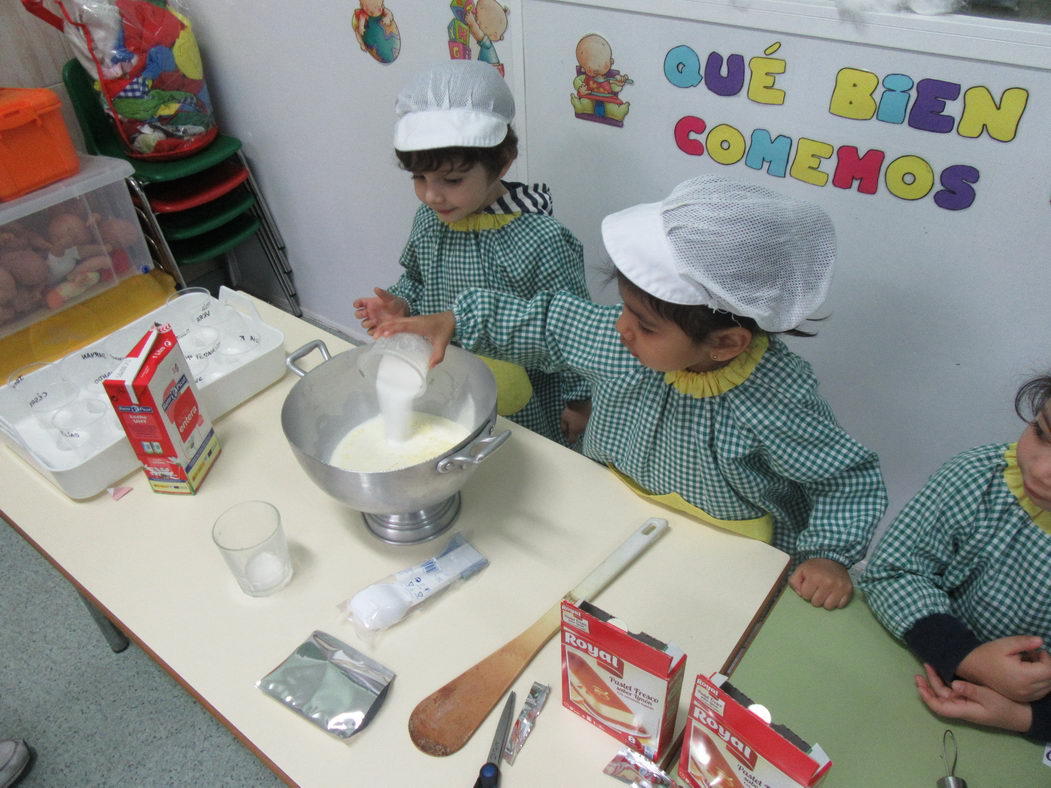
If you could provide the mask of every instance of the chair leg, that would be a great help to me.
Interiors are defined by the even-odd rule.
[[[298,309],[298,303],[297,292],[291,276],[291,271],[283,248],[272,245],[270,237],[263,232],[259,232],[258,240],[283,290],[296,309]],[[262,223],[260,229],[262,230],[266,223]],[[263,219],[256,214],[257,218]],[[297,317],[301,313],[297,312]]]
[[[285,244],[264,197],[256,182],[242,150],[238,150],[236,156],[247,172],[247,184],[249,189],[255,197],[261,211],[260,217],[267,231],[271,235],[273,244],[277,247],[284,249]],[[290,267],[287,272],[292,273]]]
[[[82,601],[88,610],[99,629],[114,653],[119,653],[125,650],[129,644],[128,638],[82,593],[78,592]]]
[[[180,289],[186,286],[186,282],[166,240],[162,229],[150,204],[147,196],[142,186],[132,175],[125,179],[131,192],[140,216],[147,225],[148,235],[152,238],[160,267],[172,276]]]
[[[287,311],[298,317],[302,317],[302,310],[299,304],[297,293],[289,275],[285,273],[281,261],[283,257],[283,251],[271,245],[268,238],[264,232],[260,231],[255,236],[268,262],[272,273],[288,305]]]
[[[259,239],[277,280],[283,291],[294,315],[298,317],[303,315],[292,279],[293,272],[285,253],[285,244],[264,196],[258,186],[243,151],[239,150],[236,155],[247,173],[246,185],[257,201],[251,212],[261,220]]]

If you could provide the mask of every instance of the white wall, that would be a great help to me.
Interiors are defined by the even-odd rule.
[[[838,225],[841,253],[828,318],[816,339],[791,342],[815,366],[823,388],[845,427],[881,454],[895,511],[942,461],[970,445],[1016,438],[1022,426],[1010,410],[1013,392],[1028,372],[1051,366],[1048,332],[1051,280],[1046,263],[1051,241],[1051,152],[1044,139],[1051,122],[1051,35],[1046,27],[985,20],[886,15],[844,20],[822,0],[649,0],[642,14],[628,0],[503,0],[511,9],[512,38],[497,45],[519,102],[518,129],[530,156],[513,176],[552,184],[557,216],[584,241],[589,265],[599,262],[598,222],[603,215],[636,202],[658,199],[682,178],[719,170],[823,203]],[[211,87],[226,130],[241,137],[286,240],[305,313],[360,337],[349,303],[357,296],[397,278],[397,260],[417,204],[407,176],[397,169],[390,146],[394,95],[414,72],[446,56],[447,2],[387,0],[403,35],[402,53],[393,65],[379,65],[358,49],[349,23],[355,3],[332,0],[292,6],[271,0],[194,1],[191,8]],[[921,156],[938,171],[950,164],[971,163],[982,171],[974,205],[963,211],[942,210],[928,197],[910,203],[882,190],[873,196],[806,183],[682,153],[671,138],[675,119],[688,113],[750,133],[752,129],[886,151],[889,160],[906,153]],[[1028,88],[1030,100],[1016,138],[1008,143],[923,132],[903,125],[841,119],[828,113],[834,73],[846,66],[989,87],[995,96],[1010,85]],[[662,73],[663,54],[678,43],[691,45],[703,59],[710,51],[755,56],[776,40],[789,69],[776,83],[787,92],[781,107],[672,86]],[[622,130],[576,120],[569,104],[576,40],[595,31],[612,41],[617,66],[636,81],[621,94],[633,105]],[[592,278],[596,297],[609,301],[613,294]]]
[[[413,75],[434,62],[449,59],[446,28],[452,17],[447,3],[391,0],[386,5],[393,13],[402,38],[401,52],[393,64],[381,64],[359,49],[350,23],[357,3],[338,0],[291,4],[274,0],[193,0],[187,3],[202,52],[207,79],[223,130],[239,137],[285,241],[304,314],[359,338],[364,337],[350,306],[355,297],[371,293],[372,287],[392,284],[401,271],[397,261],[418,205],[408,175],[399,169],[392,148],[395,94]],[[504,0],[512,19],[508,40],[495,44],[521,104],[520,8],[517,0]],[[512,174],[523,175],[524,161]]]
[[[718,172],[818,202],[830,212],[838,229],[839,257],[826,321],[816,324],[819,336],[789,343],[815,366],[823,390],[846,429],[880,453],[895,511],[946,458],[973,445],[1017,438],[1023,426],[1012,412],[1013,392],[1030,371],[1051,368],[1051,276],[1046,265],[1051,242],[1051,152],[1045,140],[1051,121],[1051,31],[1017,24],[1018,47],[1003,46],[1006,28],[991,28],[997,40],[985,39],[984,21],[882,15],[868,25],[844,22],[826,8],[798,3],[758,2],[748,7],[693,0],[654,0],[645,16],[625,10],[637,5],[617,0],[538,0],[526,6],[527,95],[531,176],[550,180],[561,218],[580,236],[591,261],[601,254],[599,223],[604,215],[634,203],[658,200],[678,182],[694,175]],[[967,210],[942,210],[930,195],[912,202],[892,195],[883,182],[873,196],[767,172],[682,152],[674,140],[675,123],[687,114],[704,119],[709,128],[728,123],[749,138],[753,129],[799,138],[885,151],[887,162],[904,155],[921,156],[938,173],[949,165],[970,164],[981,171],[974,202]],[[844,67],[957,82],[966,87],[986,85],[997,99],[1009,86],[1029,89],[1029,100],[1015,138],[1009,142],[924,131],[902,124],[846,119],[829,112],[837,72]],[[775,82],[785,93],[783,104],[772,105],[710,92],[705,81],[693,88],[676,87],[664,74],[665,53],[679,45],[689,45],[704,62],[710,52],[744,55],[746,62],[777,41],[787,70]],[[619,94],[632,105],[622,129],[575,119],[569,100],[577,39],[589,31],[602,34],[612,44],[616,67],[635,80]],[[616,295],[594,278],[591,285],[599,299],[611,301]],[[1007,65],[988,59],[1011,57],[1045,67]],[[945,112],[958,118],[962,101],[948,102]],[[536,57],[532,41],[544,40],[543,53]],[[922,53],[901,48],[923,40]],[[820,165],[831,176],[835,158]],[[714,20],[692,21],[677,14]]]

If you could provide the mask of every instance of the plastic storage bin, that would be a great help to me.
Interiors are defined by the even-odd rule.
[[[155,322],[171,322],[174,327],[187,320],[196,323],[199,317],[181,311],[171,302],[136,319],[116,331],[57,360],[26,373],[24,389],[12,383],[0,386],[0,440],[71,499],[82,499],[97,495],[142,466],[106,401],[103,413],[91,401],[105,395],[98,380]],[[209,314],[227,314],[203,325],[214,326],[220,342],[215,348],[180,340],[195,376],[202,408],[213,421],[285,375],[284,333],[262,321],[249,298],[223,287],[218,300],[207,296]],[[83,416],[83,423],[75,425],[76,434],[59,420],[60,414],[39,414],[26,401],[38,399],[34,394],[51,386],[56,397],[69,383],[75,390],[61,406],[74,417]],[[203,363],[195,366],[194,355]],[[75,439],[88,439],[80,446]]]
[[[0,201],[8,201],[76,173],[80,164],[61,114],[59,97],[52,91],[47,89],[0,88]]]
[[[153,266],[124,178],[133,173],[132,165],[124,160],[106,157],[79,156],[79,173],[0,206],[0,336],[4,336],[110,288],[124,278],[151,270]]]

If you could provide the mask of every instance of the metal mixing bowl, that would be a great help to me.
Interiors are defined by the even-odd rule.
[[[362,367],[370,346],[357,347],[331,357],[323,341],[316,340],[289,354],[286,364],[300,379],[286,396],[281,415],[283,431],[299,463],[315,484],[334,498],[361,512],[370,531],[383,541],[408,545],[434,538],[449,528],[460,510],[460,490],[478,466],[508,439],[510,432],[492,435],[496,414],[496,383],[487,366],[472,354],[454,346],[448,347],[444,361],[429,372],[427,390],[413,405],[416,410],[447,418],[469,429],[469,437],[444,454],[412,466],[388,472],[358,473],[327,464],[335,447],[349,430],[379,413],[374,381]],[[295,363],[317,348],[325,361],[308,372]]]

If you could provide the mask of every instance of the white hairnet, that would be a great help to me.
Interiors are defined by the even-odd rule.
[[[508,86],[498,71],[491,65],[477,61],[451,60],[442,63],[418,75],[398,95],[394,108],[399,119],[395,126],[394,145],[396,150],[409,151],[451,147],[494,147],[504,140],[515,112],[514,99]]]
[[[654,297],[677,304],[702,305],[751,318],[766,331],[784,331],[797,327],[822,304],[828,293],[836,251],[835,232],[829,215],[818,205],[751,184],[735,181],[722,176],[703,176],[680,183],[667,198],[658,203],[641,204],[605,217],[602,224],[603,241],[615,265],[629,280]]]

